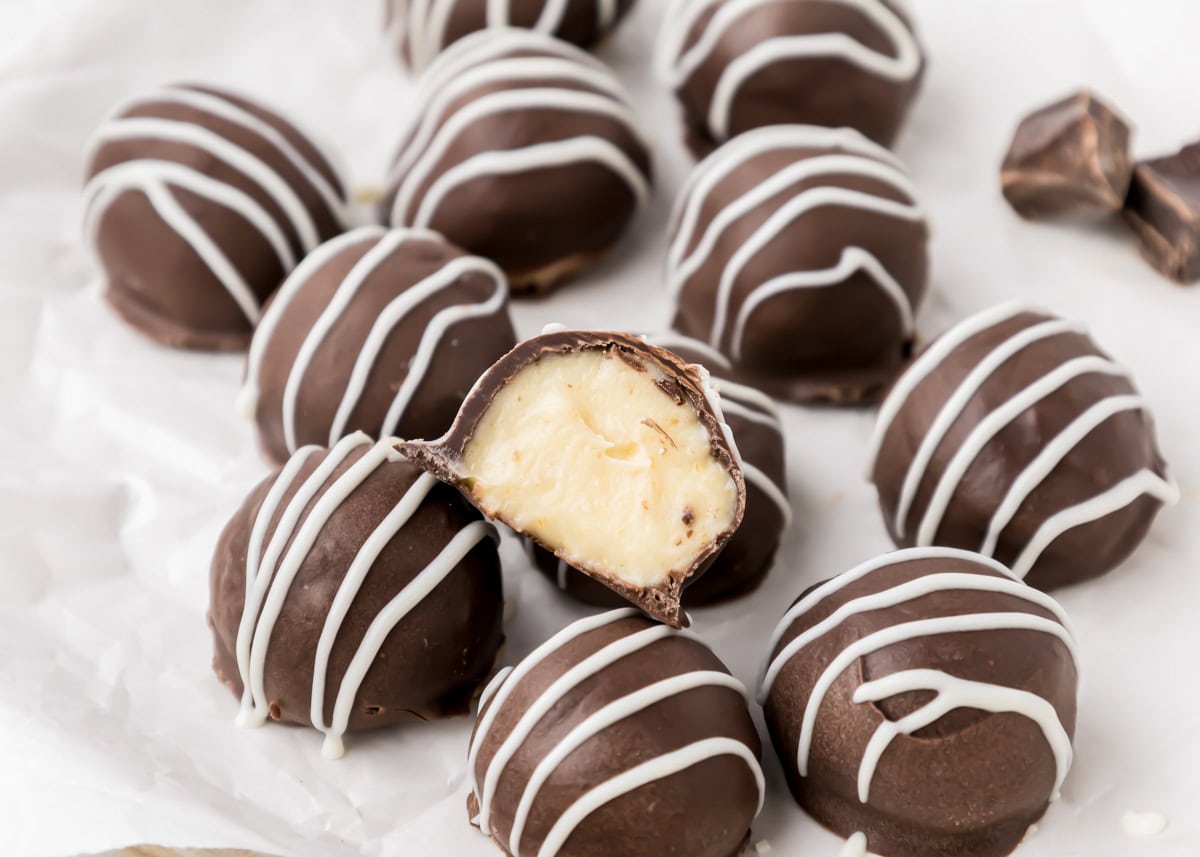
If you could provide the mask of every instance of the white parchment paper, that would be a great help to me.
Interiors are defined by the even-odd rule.
[[[208,561],[217,533],[249,487],[265,474],[250,427],[233,412],[241,359],[164,351],[124,327],[97,299],[96,271],[79,241],[79,184],[85,138],[115,100],[161,82],[193,78],[239,87],[285,110],[339,149],[356,186],[376,184],[407,120],[409,84],[380,37],[381,5],[373,0],[5,0],[0,3],[0,855],[56,857],[139,842],[255,848],[296,857],[367,855],[482,857],[499,853],[466,823],[465,721],[413,726],[353,740],[344,761],[323,761],[316,732],[278,727],[243,732],[232,725],[237,703],[211,674],[206,611]],[[1088,323],[1101,343],[1130,367],[1157,412],[1162,445],[1184,492],[1131,562],[1106,578],[1060,593],[1078,629],[1084,661],[1077,760],[1063,794],[1021,852],[1028,857],[1175,857],[1200,854],[1200,732],[1200,629],[1200,286],[1188,291],[1158,279],[1119,226],[1033,226],[1015,219],[998,196],[997,167],[1017,116],[1083,83],[1104,92],[1138,123],[1137,152],[1156,155],[1200,134],[1200,53],[1193,49],[1200,11],[1192,0],[911,0],[932,59],[924,92],[901,144],[935,223],[935,286],[920,319],[927,336],[986,304],[1021,295]],[[872,417],[865,412],[788,409],[789,474],[797,521],[768,584],[746,601],[694,614],[696,629],[748,684],[783,605],[805,587],[890,547],[861,465]],[[514,308],[523,335],[552,320],[579,326],[654,327],[668,320],[659,274],[665,215],[689,163],[678,140],[674,106],[647,73],[660,2],[646,0],[607,50],[660,142],[658,199],[607,263],[558,296]],[[566,603],[506,545],[510,662],[585,609]],[[753,834],[781,855],[836,854],[840,844],[794,807],[772,756],[766,762],[771,795]],[[1128,811],[1160,813],[1169,825],[1157,836],[1132,836],[1120,822]]]

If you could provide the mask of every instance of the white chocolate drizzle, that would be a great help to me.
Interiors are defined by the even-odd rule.
[[[508,296],[506,278],[493,262],[474,256],[455,257],[435,272],[407,287],[382,309],[362,343],[330,427],[328,443],[333,445],[346,433],[348,422],[364,393],[369,378],[386,343],[399,324],[427,300],[461,282],[463,277],[476,273],[492,280],[493,293],[483,302],[451,305],[438,311],[424,328],[409,365],[377,432],[380,437],[393,434],[429,370],[439,346],[452,326],[468,320],[502,313]],[[306,260],[283,285],[252,341],[242,405],[255,412],[264,351],[278,326],[280,316],[314,274],[345,248],[361,242],[374,242],[338,285],[334,295],[303,338],[285,383],[282,403],[284,439],[289,451],[296,448],[298,401],[310,363],[335,324],[345,315],[365,283],[411,242],[420,241],[442,243],[443,239],[431,231],[402,229],[385,231],[377,227],[365,227],[329,242]]]
[[[464,0],[393,0],[393,13],[396,17],[397,41],[406,47],[413,67],[419,70],[430,64],[445,47],[449,22]],[[549,35],[558,35],[573,4],[578,7],[580,0],[541,0],[541,10],[531,30]],[[502,28],[512,26],[512,7],[514,0],[486,0],[485,23],[486,28]],[[618,10],[617,0],[595,0],[597,32],[605,33],[614,26]],[[479,5],[478,0],[472,0],[472,5]]]
[[[330,519],[354,492],[383,464],[400,459],[391,439],[374,444],[363,432],[343,438],[301,485],[295,486],[297,475],[320,449],[312,446],[301,449],[284,465],[256,513],[247,550],[246,593],[236,646],[238,668],[244,688],[238,723],[242,726],[259,726],[268,718],[270,702],[265,691],[265,666],[271,637],[296,576]],[[456,568],[472,549],[486,538],[497,539],[494,527],[479,519],[460,529],[429,564],[408,583],[377,614],[368,627],[338,685],[331,721],[326,725],[324,715],[329,659],[354,599],[385,547],[399,534],[438,483],[434,477],[422,473],[355,552],[324,619],[315,654],[309,717],[315,727],[326,735],[322,754],[331,759],[343,755],[342,737],[347,730],[357,692],[391,631]],[[351,454],[365,446],[371,447],[330,483],[330,478]],[[278,513],[278,521],[264,550],[267,531]],[[294,486],[295,492],[285,506],[282,500]]]
[[[467,761],[480,811],[472,822],[491,835],[491,803],[504,768],[542,720],[566,695],[616,662],[659,641],[691,634],[656,625],[615,639],[588,656],[553,681],[526,708],[489,761],[484,772],[482,789],[476,774],[477,755],[514,688],[538,665],[577,637],[640,613],[633,608],[624,608],[578,621],[559,632],[511,671],[499,677],[486,689]],[[539,794],[557,768],[577,749],[613,725],[670,698],[700,688],[725,688],[745,698],[746,690],[738,680],[723,672],[703,670],[688,672],[654,682],[606,704],[577,724],[540,760],[521,791],[507,846],[513,857],[520,857],[520,843]],[[701,740],[645,761],[587,790],[555,821],[537,852],[537,857],[555,857],[577,827],[596,810],[623,795],[712,758],[731,754],[744,760],[757,784],[760,812],[766,789],[761,767],[752,749],[742,742],[724,736]]]
[[[933,343],[900,378],[883,404],[870,444],[868,472],[873,470],[890,427],[915,389],[938,370],[967,341],[1027,313],[1035,318],[1010,333],[973,366],[940,406],[905,472],[892,521],[895,532],[904,538],[913,504],[942,442],[973,399],[1005,364],[1044,341],[1060,335],[1087,335],[1083,326],[1056,318],[1046,318],[1040,310],[1018,303],[1006,303],[966,319]],[[917,546],[933,545],[955,494],[971,466],[1002,431],[1041,402],[1079,379],[1093,374],[1128,379],[1129,371],[1104,356],[1084,353],[1056,365],[987,413],[961,442],[937,477],[913,539]],[[1027,499],[1093,430],[1120,414],[1146,409],[1142,397],[1124,393],[1106,396],[1085,408],[1072,422],[1055,435],[1015,477],[993,512],[979,552],[993,557],[1002,534]],[[1147,467],[1049,517],[1019,553],[1011,571],[1023,579],[1054,540],[1072,528],[1109,516],[1148,494],[1166,505],[1178,501],[1178,486]]]
[[[913,303],[902,286],[870,251],[858,246],[845,246],[837,265],[821,270],[787,271],[754,286],[734,311],[735,292],[745,270],[758,254],[804,214],[826,206],[849,207],[900,220],[918,223],[926,219],[914,186],[893,155],[851,129],[833,129],[794,125],[765,127],[741,135],[712,154],[695,169],[679,199],[673,219],[676,225],[668,252],[667,281],[678,305],[691,279],[709,262],[725,234],[732,226],[782,194],[791,194],[731,255],[720,272],[707,344],[740,360],[746,328],[752,316],[774,297],[798,289],[838,287],[859,272],[867,275],[895,307],[904,336],[911,337],[915,327]],[[797,160],[718,210],[699,235],[701,213],[720,183],[753,159],[773,151],[796,151]],[[792,192],[800,183],[827,176],[831,182],[838,176],[861,176],[893,188],[906,202],[830,183]]]
[[[838,59],[887,81],[903,83],[916,79],[922,68],[921,50],[914,34],[905,21],[881,0],[826,0],[857,11],[890,43],[891,52],[881,53],[846,34],[837,32],[800,34],[776,33],[744,51],[721,70],[709,106],[707,122],[709,132],[718,140],[729,138],[733,107],[739,93],[748,80],[773,64],[808,59]],[[681,90],[710,58],[722,39],[746,17],[779,0],[679,0],[668,10],[658,50],[659,72],[675,90]],[[704,15],[709,15],[693,44],[688,45],[689,36]],[[790,0],[795,3],[803,3],[809,0]]]
[[[650,194],[649,180],[627,152],[613,141],[599,136],[581,135],[514,148],[479,151],[438,174],[439,165],[469,129],[485,119],[536,109],[604,117],[646,145],[643,133],[615,76],[583,51],[528,29],[483,30],[459,40],[432,65],[418,101],[423,105],[418,119],[392,170],[392,183],[395,190],[390,219],[396,225],[430,226],[446,198],[459,187],[492,176],[511,175],[579,163],[601,164],[625,183],[638,204],[644,203]],[[470,100],[470,92],[512,84]],[[516,52],[533,52],[533,56],[511,56]],[[556,81],[565,80],[577,86],[568,86]]]
[[[897,606],[938,592],[965,591],[991,592],[1019,598],[1051,614],[1053,619],[1021,610],[944,616],[901,622],[852,640],[827,663],[804,703],[796,760],[799,776],[806,776],[810,746],[824,696],[839,676],[859,659],[898,643],[928,636],[975,631],[1028,630],[1047,634],[1063,643],[1074,664],[1078,663],[1077,649],[1065,614],[1054,599],[1020,582],[1004,567],[985,557],[958,549],[918,547],[888,554],[867,562],[815,588],[787,611],[773,634],[770,650],[773,654],[797,620],[833,594],[880,571],[905,562],[954,559],[981,566],[981,572],[935,572],[846,601],[825,618],[797,635],[768,660],[759,683],[758,700],[765,704],[780,673],[805,648],[855,616]],[[1012,712],[1029,718],[1040,727],[1056,760],[1056,780],[1050,799],[1056,798],[1072,761],[1071,741],[1052,703],[1036,694],[992,683],[965,680],[934,669],[912,669],[897,672],[859,685],[853,698],[855,703],[874,703],[914,690],[934,691],[934,698],[900,721],[886,721],[878,727],[863,753],[858,776],[858,795],[863,804],[869,800],[870,785],[879,761],[895,737],[923,729],[957,708],[971,708],[994,713]]]
[[[295,168],[320,199],[335,223],[345,222],[345,207],[338,188],[322,173],[322,165],[309,159],[276,128],[250,111],[221,95],[180,86],[169,86],[121,103],[90,140],[86,159],[90,162],[105,144],[128,140],[159,140],[189,147],[243,175],[277,206],[284,216],[282,221],[248,193],[183,163],[155,158],[143,158],[118,163],[94,175],[85,189],[85,232],[95,247],[103,215],[124,193],[142,193],[158,215],[185,242],[229,294],[252,325],[260,319],[261,302],[255,289],[245,281],[235,262],[176,198],[174,188],[194,194],[235,214],[257,231],[276,254],[286,276],[296,264],[296,255],[287,234],[287,227],[298,237],[303,253],[318,245],[321,238],[313,214],[289,179],[260,157],[202,124],[202,119],[188,121],[150,116],[128,116],[129,111],[161,104],[176,105],[237,125],[268,145],[280,159]]]

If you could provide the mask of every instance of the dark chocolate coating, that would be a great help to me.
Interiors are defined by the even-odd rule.
[[[515,293],[548,290],[600,256],[617,242],[640,203],[633,181],[648,193],[652,165],[650,152],[634,124],[627,100],[614,75],[590,56],[569,45],[527,30],[489,30],[467,37],[444,54],[427,71],[413,126],[398,154],[391,182],[380,204],[381,219],[392,224],[433,228],[456,244],[496,262],[504,270]],[[512,74],[512,60],[534,60],[542,70],[532,77]],[[624,164],[631,176],[624,176],[601,156]],[[486,111],[469,121],[461,119],[476,110]],[[565,103],[548,101],[547,89]],[[423,122],[436,132],[422,136]],[[448,192],[436,190],[450,180]],[[407,204],[398,201],[410,190]],[[572,69],[571,77],[557,69]]]
[[[359,731],[405,722],[466,714],[477,687],[489,675],[501,644],[503,601],[499,560],[495,541],[485,535],[431,592],[412,608],[387,636],[356,695],[348,730]],[[273,720],[309,725],[317,644],[338,589],[369,536],[424,474],[404,461],[384,460],[342,501],[320,529],[288,591],[267,649],[264,686]],[[427,567],[461,530],[482,520],[479,515],[454,489],[436,483],[411,517],[389,541],[372,564],[339,629],[330,655],[324,701],[324,722],[329,723],[342,679],[368,628],[386,606]],[[235,655],[238,629],[244,611],[248,551],[255,522],[280,471],[257,486],[223,530],[212,561],[209,621],[215,641],[214,670],[238,697],[244,686]],[[301,485],[331,453],[309,450],[298,454],[307,458],[270,519],[262,544],[267,545]],[[296,524],[301,528],[337,479],[374,449],[365,437],[324,482]]]
[[[213,269],[146,192],[147,185],[156,189],[203,235],[243,280],[258,308],[276,289],[290,270],[263,230],[242,211],[180,185],[169,170],[179,169],[235,194],[245,194],[277,232],[295,263],[319,242],[343,231],[342,216],[297,165],[297,159],[327,183],[341,204],[344,200],[344,186],[324,155],[292,124],[265,108],[238,95],[205,87],[179,84],[150,94],[102,124],[85,173],[89,181],[89,228],[105,279],[107,300],[124,319],[150,337],[168,346],[206,350],[241,350],[248,344],[254,324]],[[169,121],[169,128],[214,135],[219,144],[236,146],[241,156],[259,163],[247,170],[208,145],[150,133],[124,137],[109,136],[128,126],[125,120]],[[289,188],[315,227],[315,242],[308,243],[274,195],[254,177],[257,170]],[[144,177],[134,186],[114,184],[109,168],[136,165]],[[216,101],[222,113],[211,112],[187,101],[198,96]],[[271,133],[281,136],[294,152],[291,158]],[[249,113],[250,125],[228,117]],[[95,200],[115,194],[101,211]],[[264,134],[254,123],[265,123],[272,131]]]
[[[946,587],[881,609],[854,610],[803,647],[781,668],[764,705],[767,726],[797,803],[818,821],[842,836],[864,832],[869,852],[887,857],[999,857],[1012,851],[1047,808],[1059,771],[1053,749],[1036,720],[1012,711],[991,712],[959,706],[911,734],[897,734],[877,762],[866,802],[861,801],[858,779],[866,748],[878,729],[914,713],[937,698],[934,690],[911,690],[875,701],[854,702],[854,694],[866,683],[909,670],[935,670],[960,679],[1024,691],[1050,702],[1068,739],[1075,733],[1077,669],[1069,647],[1055,634],[1021,627],[929,634],[897,642],[861,656],[835,678],[820,702],[804,777],[798,771],[798,748],[805,709],[814,703],[816,682],[842,652],[870,635],[905,623],[972,614],[1032,614],[1062,627],[1052,610],[1008,592]],[[790,623],[771,656],[849,603],[931,575],[949,573],[1007,578],[999,571],[965,557],[915,558],[902,553],[880,559],[882,568],[827,595]]]
[[[470,498],[472,485],[462,477],[461,460],[477,426],[498,393],[519,371],[545,357],[594,350],[609,352],[643,372],[646,363],[664,376],[657,383],[662,392],[681,405],[690,404],[709,435],[713,459],[728,471],[738,488],[737,507],[732,525],[703,550],[691,568],[669,576],[667,580],[651,588],[635,588],[615,579],[594,577],[598,581],[654,618],[676,628],[688,625],[680,606],[681,593],[691,579],[702,574],[740,526],[745,510],[746,490],[740,462],[728,441],[719,418],[707,396],[699,368],[668,351],[647,344],[643,339],[627,333],[569,330],[546,333],[521,342],[483,375],[465,401],[451,429],[439,441],[397,442],[397,447],[404,456],[448,483],[459,486]],[[552,551],[553,546],[540,545]]]
[[[754,130],[729,143],[696,168],[676,211],[699,204],[694,228],[681,236],[685,224],[677,213],[672,245],[703,261],[689,274],[671,260],[667,274],[677,292],[673,327],[683,334],[712,343],[732,362],[732,377],[780,398],[798,402],[856,403],[876,399],[910,356],[914,334],[904,323],[900,306],[876,276],[861,266],[839,273],[850,254],[868,253],[897,284],[908,307],[915,311],[924,297],[928,276],[928,229],[922,212],[904,185],[904,174],[880,151],[854,133],[784,126]],[[769,196],[761,190],[786,170],[802,170],[817,159],[848,156],[863,169],[887,169],[889,178],[822,167]],[[830,274],[823,285],[792,288],[763,297],[783,277]],[[747,260],[743,256],[757,234],[771,235]],[[764,194],[750,208],[733,208],[749,195]],[[717,313],[723,299],[726,307],[723,327],[718,328]],[[733,282],[727,298],[722,297],[725,281]],[[817,201],[832,193],[842,200]],[[883,206],[908,212],[903,217]],[[717,241],[705,242],[710,229]]]
[[[1113,109],[1090,92],[1082,91],[1034,112],[1021,121],[1003,164],[1001,177],[1004,196],[1020,216],[1033,219],[1090,213],[1105,214],[1120,210],[1126,196],[1132,172],[1130,152],[1130,128]]]
[[[889,530],[897,545],[934,544],[988,552],[1036,588],[1049,589],[1099,576],[1123,562],[1141,542],[1161,506],[1176,493],[1157,445],[1152,417],[1126,373],[1112,362],[1080,327],[1019,307],[989,309],[946,334],[958,343],[906,396],[884,404],[902,403],[884,434],[871,474]],[[944,475],[969,436],[1009,401],[1054,373],[1063,381],[1008,419],[979,447],[958,481]],[[954,489],[931,539],[921,538],[919,529],[941,479]],[[925,469],[913,464],[915,456],[943,410],[955,417],[936,445]],[[981,384],[963,385],[969,374],[995,353],[1027,336],[1035,337],[999,363]],[[910,467],[920,476],[901,532],[894,521],[903,484]],[[1012,492],[1021,501],[999,531],[993,550],[984,544],[998,511]],[[1053,523],[1057,516],[1091,501],[1100,502],[1080,523],[1064,528]],[[1040,456],[1054,463],[1043,479],[1022,478]],[[1147,479],[1141,489],[1121,498],[1118,486],[1130,479]],[[946,408],[955,394],[968,397],[962,409]],[[1072,427],[1093,425],[1082,437],[1072,437]],[[1122,400],[1132,404],[1105,414],[1105,408]],[[1027,333],[1040,324],[1052,336]],[[1066,452],[1060,457],[1046,450],[1052,445]],[[956,331],[976,331],[962,342]],[[1039,551],[1040,539],[1057,534]],[[909,371],[921,368],[920,356]],[[908,383],[903,375],[896,386]]]
[[[469,34],[488,27],[488,0],[454,0],[439,40],[434,38],[425,30],[428,25],[429,4],[415,3],[411,0],[387,0],[387,26],[399,33],[399,48],[402,59],[411,67],[419,68],[427,64],[436,53]],[[616,0],[614,19],[604,26],[603,16],[604,0],[565,0],[550,35],[583,48],[590,48],[602,41],[633,7],[635,0]],[[503,4],[508,26],[535,30],[553,0],[506,0]]]
[[[735,857],[746,840],[760,797],[754,772],[743,756],[715,755],[671,775],[655,779],[600,806],[581,821],[557,853],[557,857],[657,857],[671,853],[693,857]],[[599,786],[642,764],[701,741],[722,737],[743,746],[757,761],[762,747],[741,692],[729,686],[708,684],[674,693],[615,722],[583,742],[559,764],[539,788],[517,849],[520,854],[537,854],[549,832],[575,802]],[[700,671],[729,672],[703,642],[670,633],[579,681],[534,726],[500,774],[490,807],[489,832],[505,854],[517,855],[508,848],[518,807],[537,766],[585,719],[616,700],[673,677]],[[481,710],[472,739],[475,791],[468,800],[470,817],[476,820],[480,804],[480,789],[501,744],[550,686],[586,659],[635,634],[653,632],[654,622],[634,615],[573,636],[548,653],[509,689],[510,676]]]
[[[1135,168],[1124,210],[1124,219],[1140,240],[1144,257],[1165,276],[1181,284],[1189,284],[1200,280],[1200,143],[1192,143],[1173,155],[1141,162]]]
[[[741,525],[702,576],[692,578],[683,594],[684,607],[699,607],[728,601],[753,592],[763,581],[771,569],[785,528],[786,518],[777,501],[757,481],[766,477],[787,500],[785,440],[778,414],[742,386],[719,381],[727,366],[719,354],[714,356],[704,344],[675,336],[665,339],[649,336],[649,343],[666,348],[689,362],[702,365],[716,377],[724,415],[742,458],[746,479],[746,509]],[[536,567],[566,593],[585,603],[611,607],[620,606],[624,601],[608,588],[573,568],[560,566],[562,560],[527,541],[527,550]],[[759,471],[752,478],[750,468]]]
[[[868,0],[872,15],[852,4],[830,0],[766,0],[744,11],[718,34],[716,24],[732,0],[710,3],[686,34],[679,31],[692,18],[668,19],[662,26],[682,49],[669,51],[665,60],[675,68],[672,82],[683,109],[687,143],[700,158],[736,135],[755,128],[781,124],[801,124],[854,128],[883,145],[891,145],[902,126],[923,79],[925,61],[909,20],[897,5],[884,0]],[[731,96],[725,128],[714,124],[713,107],[719,87],[758,51],[790,44],[794,48],[756,63]],[[892,20],[916,59],[911,68],[891,76],[851,61],[850,53],[865,50],[889,63],[900,63],[901,50],[876,16]],[[684,76],[678,62],[703,41],[711,45],[703,59]]]
[[[517,342],[507,307],[507,288],[502,275],[490,262],[473,257],[434,234],[364,228],[336,240],[338,244],[317,251],[323,256],[315,269],[307,262],[279,292],[254,336],[247,388],[258,391],[254,414],[262,447],[271,460],[281,462],[300,445],[330,443],[359,429],[375,437],[435,438],[451,425],[464,397],[481,374]],[[356,404],[338,420],[360,360],[369,370]],[[304,342],[318,342],[301,373],[295,364]],[[411,384],[410,372],[421,373],[416,387],[406,386],[407,406],[393,409],[402,386]],[[295,398],[289,406],[284,394],[294,373],[300,373]],[[289,447],[283,426],[288,413],[294,414],[295,435]],[[385,334],[372,344],[372,332]],[[408,305],[414,295],[423,295],[416,304]],[[325,328],[330,313],[336,320]]]

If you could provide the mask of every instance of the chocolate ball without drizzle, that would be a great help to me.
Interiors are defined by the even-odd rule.
[[[968,552],[945,548],[924,548],[885,555],[810,589],[786,612],[773,637],[760,693],[769,730],[796,802],[819,822],[841,835],[865,834],[867,850],[885,857],[999,857],[1013,851],[1059,793],[1072,761],[1077,692],[1076,647],[1062,610],[1054,600],[1020,582],[998,563]]]
[[[743,516],[746,492],[741,463],[707,371],[629,334],[559,329],[522,342],[481,377],[448,433],[436,441],[400,442],[402,454],[459,488],[488,516],[497,519],[662,621],[677,627],[687,623],[680,607],[680,594],[691,579],[701,574],[738,528]]]
[[[319,244],[343,230],[344,188],[327,158],[293,125],[265,107],[232,93],[191,85],[175,85],[126,101],[98,128],[89,152],[85,193],[85,232],[103,269],[107,302],[131,325],[164,345],[205,350],[238,350],[246,347],[263,305],[301,258]]]
[[[634,0],[443,0],[431,3],[418,0],[388,0],[388,29],[393,33],[404,61],[415,70],[423,69],[445,48],[471,33],[489,28],[513,27],[539,31],[587,49],[602,41],[634,6]]]
[[[467,799],[471,820],[510,857],[617,857],[657,857],[671,853],[691,857],[734,857],[741,852],[764,795],[760,741],[746,706],[745,689],[705,645],[691,636],[654,623],[628,608],[580,620],[562,630],[513,668],[498,675],[485,691],[467,756],[473,794]]]
[[[353,431],[362,430],[374,436],[439,437],[451,424],[464,398],[481,373],[516,343],[507,307],[507,287],[502,273],[492,262],[470,255],[429,231],[364,227],[345,234],[316,249],[295,271],[269,305],[252,341],[241,405],[257,422],[261,444],[268,457],[279,463],[305,444],[331,445]]]
[[[382,219],[395,225],[435,229],[456,244],[496,262],[504,270],[515,293],[547,291],[598,259],[615,244],[650,191],[651,154],[619,81],[608,68],[578,48],[536,32],[500,28],[467,35],[439,57],[422,79],[414,123],[396,157],[389,188],[380,206]]]
[[[792,511],[787,497],[784,434],[777,407],[764,393],[721,377],[730,367],[723,355],[701,342],[675,334],[663,333],[645,337],[649,344],[667,349],[687,361],[711,370],[720,394],[721,409],[741,455],[746,488],[746,508],[741,525],[702,576],[692,578],[683,594],[684,607],[702,606],[724,602],[753,592],[770,572],[782,536],[791,521]],[[526,547],[534,564],[564,592],[581,601],[601,606],[619,606],[623,600],[613,591],[527,540]]]
[[[890,534],[899,546],[942,545],[972,550],[997,559],[1032,586],[1048,589],[1096,577],[1122,563],[1140,543],[1161,507],[1179,499],[1159,450],[1147,402],[1137,392],[1127,370],[1112,361],[1090,338],[1083,326],[1018,303],[995,306],[960,323],[931,344],[898,380],[882,406],[871,446],[869,469]]]
[[[915,188],[895,156],[851,130],[778,125],[749,132],[728,143],[695,168],[677,201],[665,274],[675,303],[674,329],[714,347],[730,361],[732,377],[777,397],[799,402],[855,403],[876,398],[907,361],[915,338],[914,316],[926,290],[928,271],[928,230]]]
[[[354,434],[329,450],[306,446],[253,491],[222,532],[212,563],[209,623],[214,633],[216,673],[242,699],[240,723],[256,726],[267,719],[311,726],[326,734],[325,755],[341,756],[344,733],[466,713],[476,690],[490,672],[502,641],[502,595],[496,533],[458,493],[399,459],[390,440],[375,444],[363,434]]]
[[[923,52],[906,14],[891,0],[675,0],[664,18],[658,52],[661,73],[682,104],[689,145],[700,157],[740,134],[764,126],[799,123],[835,127],[853,127],[881,145],[892,144],[918,91],[924,69]]]

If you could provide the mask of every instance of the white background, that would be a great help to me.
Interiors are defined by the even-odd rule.
[[[264,471],[250,427],[233,413],[241,359],[163,351],[125,328],[98,302],[95,269],[79,242],[79,188],[85,139],[115,100],[161,82],[190,78],[238,87],[292,114],[339,150],[356,186],[373,186],[408,119],[408,82],[381,39],[377,0],[0,0],[0,855],[54,857],[141,841],[252,847],[298,857],[357,855],[480,857],[499,853],[466,823],[464,771],[467,720],[398,729],[354,741],[342,762],[323,761],[316,732],[278,727],[246,732],[234,728],[235,699],[210,674],[206,607],[208,557],[223,522]],[[970,311],[1019,295],[1089,323],[1101,345],[1130,366],[1157,412],[1162,445],[1184,492],[1131,562],[1106,578],[1060,593],[1077,626],[1084,659],[1077,761],[1063,794],[1021,853],[1029,857],[1176,857],[1200,854],[1200,736],[1197,732],[1200,581],[1200,290],[1171,286],[1145,265],[1120,225],[1032,226],[1012,216],[997,193],[997,166],[1019,115],[1084,83],[1106,94],[1136,122],[1138,155],[1159,154],[1199,135],[1200,8],[1191,0],[911,0],[932,60],[925,88],[898,150],[913,170],[934,224],[934,288],[920,319],[927,338]],[[889,547],[870,487],[859,476],[872,417],[866,412],[788,409],[790,487],[798,516],[770,582],[754,596],[730,607],[696,612],[696,628],[749,684],[781,607],[805,587]],[[673,105],[646,74],[660,4],[646,0],[607,50],[659,141],[659,197],[608,263],[558,296],[514,308],[523,335],[552,320],[582,326],[655,327],[668,320],[659,274],[665,216],[688,163],[679,144]],[[508,546],[510,661],[578,614]],[[836,854],[840,843],[794,808],[772,757],[767,766],[771,799],[753,834],[780,855]],[[1163,813],[1170,827],[1158,838],[1123,834],[1121,816],[1132,809]]]

